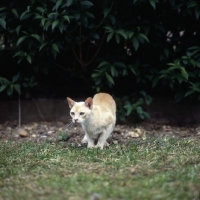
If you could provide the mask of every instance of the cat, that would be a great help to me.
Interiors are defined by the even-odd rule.
[[[68,97],[67,98],[70,110],[70,114],[72,118],[72,122],[81,124],[82,127],[85,133],[85,138],[84,136],[83,141],[86,140],[88,143],[87,147],[90,148],[96,147],[100,147],[100,149],[103,149],[104,147],[109,145],[106,141],[112,132],[115,126],[116,120],[116,104],[112,96],[106,93],[97,93],[93,98],[89,97],[84,101],[86,102],[76,102]],[[95,140],[97,140],[97,144],[95,146]]]

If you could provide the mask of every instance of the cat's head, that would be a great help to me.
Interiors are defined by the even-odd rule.
[[[70,109],[70,114],[72,118],[73,123],[84,123],[84,122],[89,116],[91,112],[92,108],[93,101],[91,97],[88,98],[84,101],[86,102],[76,102],[68,97],[67,98],[67,102],[68,100],[69,107],[71,110]]]

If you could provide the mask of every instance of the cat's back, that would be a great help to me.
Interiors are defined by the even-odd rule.
[[[106,93],[99,93],[95,95],[94,94],[93,100],[93,104],[100,107],[102,111],[108,111],[108,110],[112,112],[113,115],[115,115],[116,111],[116,104],[114,100],[111,95],[110,95]]]

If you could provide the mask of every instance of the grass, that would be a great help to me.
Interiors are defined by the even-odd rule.
[[[108,148],[102,151],[98,149],[87,149],[84,147],[70,146],[63,142],[52,143],[47,141],[42,143],[25,142],[20,144],[15,144],[11,141],[6,143],[0,142],[0,199],[10,200],[14,199],[18,199],[65,200],[75,200],[84,199],[89,200],[93,193],[99,194],[100,199],[121,200],[128,200],[132,199],[139,200],[159,199],[182,200],[186,199],[191,200],[200,199],[200,141],[190,139],[172,139],[150,138],[141,143],[136,142],[128,145],[112,145]]]

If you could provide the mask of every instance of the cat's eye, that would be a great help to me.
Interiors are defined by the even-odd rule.
[[[71,115],[74,115],[74,112],[71,112]]]
[[[80,112],[80,115],[84,115],[85,113],[84,112]]]

